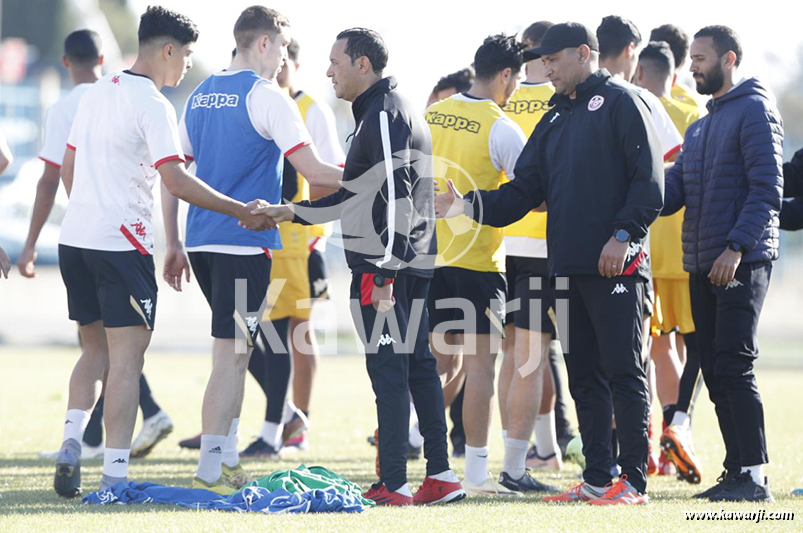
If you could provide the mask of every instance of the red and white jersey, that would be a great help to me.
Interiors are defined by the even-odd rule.
[[[125,71],[108,74],[87,90],[79,105],[67,143],[67,148],[75,150],[75,164],[73,182],[68,208],[62,225],[60,243],[79,248],[110,251],[129,251],[135,249],[146,255],[153,252],[153,189],[158,175],[157,168],[169,160],[185,160],[179,137],[175,109],[148,77]]]
[[[57,167],[61,166],[72,124],[82,97],[93,84],[89,83],[84,83],[77,85],[66,95],[53,104],[47,111],[44,130],[43,145],[38,157],[45,162]]]

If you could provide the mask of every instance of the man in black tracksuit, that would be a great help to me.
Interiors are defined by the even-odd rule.
[[[380,36],[371,30],[358,29],[342,31],[332,49],[329,71],[337,96],[351,102],[356,126],[346,160],[341,190],[325,198],[261,210],[278,221],[287,220],[310,225],[340,219],[347,262],[352,272],[351,313],[365,347],[367,368],[376,397],[379,432],[380,481],[365,496],[386,505],[446,503],[465,498],[465,491],[449,467],[443,393],[434,358],[428,346],[428,317],[425,305],[436,254],[434,209],[433,204],[434,190],[429,129],[423,119],[396,91],[395,78],[381,78],[388,54]],[[427,461],[427,479],[413,498],[407,485],[406,461],[411,395],[417,412]]]
[[[451,216],[459,210],[483,223],[497,227],[508,225],[546,202],[548,215],[547,234],[550,275],[556,279],[558,325],[568,370],[570,390],[575,401],[586,462],[583,484],[562,495],[543,499],[550,501],[589,501],[595,504],[633,504],[645,502],[649,404],[645,371],[641,357],[644,283],[648,277],[645,246],[648,228],[662,209],[663,172],[661,147],[646,104],[636,95],[612,79],[606,70],[599,70],[596,38],[582,24],[557,24],[547,31],[540,46],[524,54],[541,58],[557,93],[549,103],[553,108],[540,120],[516,164],[514,180],[494,191],[467,193],[463,203],[452,201],[452,191],[436,197],[437,216]],[[615,414],[620,451],[619,462],[624,476],[607,491],[602,488],[610,482],[611,420]]]

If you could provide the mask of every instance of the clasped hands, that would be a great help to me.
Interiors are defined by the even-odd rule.
[[[270,204],[264,200],[257,199],[246,204],[240,217],[238,224],[246,229],[257,231],[262,231],[268,229],[276,228],[279,223],[291,221],[294,217],[293,209],[291,204],[277,205]]]

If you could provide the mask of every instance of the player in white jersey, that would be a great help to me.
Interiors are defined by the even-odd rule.
[[[228,70],[212,74],[196,88],[188,101],[179,127],[183,151],[195,160],[198,176],[211,187],[240,200],[257,197],[276,204],[281,201],[283,158],[287,159],[311,184],[339,188],[343,170],[320,160],[296,105],[274,80],[286,58],[286,48],[290,41],[288,20],[279,13],[262,6],[252,6],[243,11],[234,26],[237,53]],[[255,234],[243,232],[232,219],[199,207],[190,206],[187,219],[186,246],[193,272],[212,310],[213,366],[203,403],[201,447],[198,467],[193,486],[224,494],[237,491],[249,480],[240,465],[237,450],[237,431],[243,399],[245,373],[254,344],[274,342],[273,331],[262,332],[259,310],[268,289],[272,263],[271,250],[282,249],[282,243],[277,229]],[[244,309],[238,307],[233,289],[237,280],[245,279]],[[166,226],[176,227],[176,208],[174,203],[164,208]],[[175,249],[174,239],[168,238],[168,246]],[[242,341],[243,349],[238,349],[238,339]]]
[[[78,30],[68,35],[65,40],[62,61],[76,86],[48,109],[44,131],[44,141],[39,157],[44,163],[43,173],[38,182],[30,226],[25,245],[17,261],[17,265],[22,276],[28,278],[35,278],[34,264],[37,254],[35,248],[40,232],[51,212],[60,182],[59,174],[67,140],[78,105],[85,91],[101,77],[101,68],[104,62],[99,34],[90,30]],[[140,403],[143,413],[143,426],[133,445],[133,455],[140,457],[148,454],[159,441],[172,431],[173,423],[169,416],[159,408],[152,396],[148,385],[143,374],[140,384]],[[84,433],[82,444],[82,458],[93,458],[103,456],[102,431],[103,398],[101,397],[94,410]],[[59,454],[55,451],[39,453],[41,457],[54,458]]]
[[[101,488],[127,480],[131,440],[137,413],[138,382],[155,320],[157,286],[154,273],[153,249],[152,190],[158,174],[171,193],[191,203],[233,216],[252,229],[265,229],[271,224],[266,218],[250,215],[252,206],[224,197],[185,171],[174,108],[160,92],[163,86],[177,86],[191,65],[190,54],[199,34],[194,24],[184,16],[160,7],[149,7],[140,20],[138,58],[130,70],[108,74],[88,89],[75,114],[60,172],[70,200],[62,226],[59,249],[60,270],[67,289],[70,318],[78,321],[84,350],[72,374],[62,447],[56,461],[55,488],[59,495],[72,498],[80,494],[80,439],[106,374],[105,426],[107,435]],[[176,262],[176,252],[169,249],[166,263]],[[180,279],[166,279],[173,288],[180,289]]]

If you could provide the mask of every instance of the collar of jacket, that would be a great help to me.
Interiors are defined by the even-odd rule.
[[[607,69],[598,69],[585,80],[576,86],[576,95],[575,99],[571,99],[569,95],[561,94],[555,94],[550,101],[550,105],[555,105],[568,106],[579,105],[589,98],[599,85],[607,81],[611,76]]]
[[[756,77],[744,79],[736,85],[727,93],[716,99],[712,98],[706,103],[706,107],[709,113],[727,103],[743,96],[754,95],[761,95],[768,99],[772,99],[769,93],[760,81]]]
[[[352,105],[352,110],[356,125],[359,124],[365,112],[370,106],[375,97],[386,94],[395,89],[397,85],[396,79],[392,76],[383,78],[376,82],[356,98]]]

